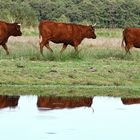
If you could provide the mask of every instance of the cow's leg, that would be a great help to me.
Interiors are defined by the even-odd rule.
[[[43,51],[44,43],[42,41],[40,44],[40,52],[43,56]]]
[[[78,46],[74,46],[75,52],[78,52]]]
[[[76,53],[77,51],[78,53],[78,45],[82,42],[75,41],[73,45]]]
[[[48,42],[46,45],[45,45],[48,50],[53,53],[53,51],[50,47]]]
[[[63,53],[63,51],[67,48],[67,44],[64,43],[62,48],[60,52]]]
[[[129,45],[125,46],[126,56],[128,53],[131,54],[130,51],[130,47],[131,49],[132,45]]]
[[[2,46],[6,52],[7,55],[9,55],[9,52],[6,44],[3,44]]]

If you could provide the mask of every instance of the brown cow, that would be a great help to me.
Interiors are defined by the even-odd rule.
[[[75,97],[77,98],[72,97],[68,98],[64,97],[46,97],[40,96],[39,98],[38,96],[37,106],[40,108],[46,108],[53,109],[60,108],[58,109],[62,108],[60,109],[65,108],[72,108],[85,106],[87,107],[91,107],[92,103],[92,98],[84,97]]]
[[[125,28],[123,32],[123,36],[122,45],[124,47],[125,47],[126,52],[126,53],[130,52],[129,53],[131,52],[129,51],[132,47],[139,48],[140,48],[140,28]],[[125,46],[124,45],[124,41],[125,42]]]
[[[19,96],[9,96],[5,95],[5,96],[0,95],[0,108],[12,107],[16,107],[18,104]]]
[[[43,48],[44,46],[50,50],[52,53],[53,51],[49,45],[49,41],[51,41],[55,43],[63,43],[63,48],[61,49],[61,53],[62,52],[66,49],[67,45],[71,45],[74,46],[76,52],[77,50],[78,52],[78,46],[84,38],[91,38],[95,39],[96,38],[95,31],[95,26],[90,25],[90,26],[81,25],[77,24],[67,23],[55,22],[46,20],[42,20],[39,25],[40,43],[40,51],[43,56]]]
[[[2,45],[2,46],[5,50],[8,56],[9,52],[6,44],[7,42],[9,37],[12,36],[21,36],[22,34],[20,30],[20,25],[17,23],[8,23],[1,21],[0,22],[0,45]]]

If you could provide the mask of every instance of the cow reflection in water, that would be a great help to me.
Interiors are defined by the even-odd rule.
[[[140,104],[140,98],[121,98],[123,104],[127,105],[136,104]]]
[[[17,106],[18,105],[18,101],[20,96],[0,96],[0,109],[8,107],[12,107],[13,108]]]
[[[40,109],[46,108],[47,110],[47,108],[50,109],[58,109],[68,108],[83,107],[81,106],[91,107],[92,103],[92,98],[78,97],[74,98],[74,97],[65,98],[67,97],[38,97],[37,105],[39,108]]]

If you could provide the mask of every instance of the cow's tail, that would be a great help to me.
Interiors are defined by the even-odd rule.
[[[124,37],[123,37],[121,45],[122,48],[124,48]]]
[[[121,46],[123,48],[125,48],[125,40],[124,33],[123,31],[123,36]]]

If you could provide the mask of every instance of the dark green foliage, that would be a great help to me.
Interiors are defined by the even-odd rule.
[[[26,26],[35,25],[37,22],[37,18],[35,12],[31,6],[30,7],[29,3],[25,2],[22,0],[0,0],[0,11],[1,9],[0,16],[0,20],[2,20],[10,22],[20,22],[22,25]],[[21,2],[22,1],[24,2]]]
[[[54,21],[70,22],[88,24],[92,24],[96,22],[98,26],[99,27],[120,28],[126,27],[127,26],[131,26],[140,27],[140,0],[132,0],[134,1],[128,0],[72,0],[68,1],[64,0],[0,0],[0,18],[1,20],[12,21],[17,21],[22,23],[26,26],[31,26],[36,25],[37,21],[39,21],[43,19],[56,20]]]

